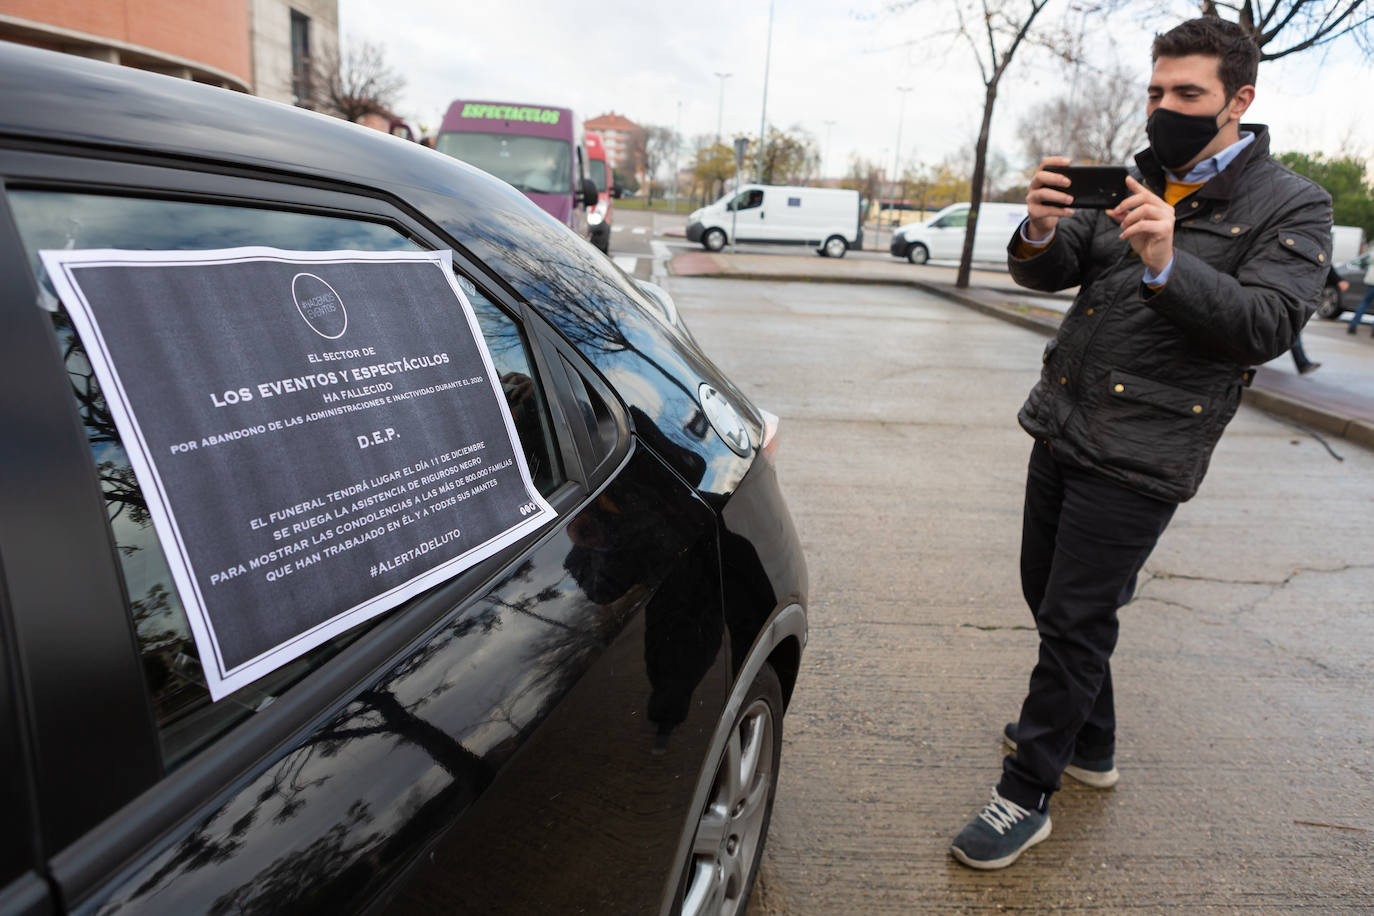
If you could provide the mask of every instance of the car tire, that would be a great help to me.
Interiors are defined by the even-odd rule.
[[[833,258],[843,258],[848,249],[848,244],[844,238],[838,235],[833,235],[825,241],[819,252],[823,256]]]
[[[927,263],[929,259],[929,252],[926,246],[920,243],[914,243],[907,252],[907,257],[910,263],[917,265],[922,265]]]
[[[709,251],[720,251],[725,247],[726,241],[726,236],[722,229],[714,228],[709,230],[703,235],[702,240],[703,247]]]
[[[683,916],[726,914],[743,916],[755,881],[769,825],[776,789],[781,749],[783,704],[781,687],[777,674],[770,665],[764,664],[748,689],[719,760],[705,798],[699,798],[692,809],[700,814],[684,870],[680,911]]]
[[[1326,319],[1338,319],[1341,315],[1343,310],[1340,289],[1335,286],[1328,285],[1323,287],[1319,304],[1316,313],[1319,317]]]

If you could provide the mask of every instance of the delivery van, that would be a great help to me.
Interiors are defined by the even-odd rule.
[[[701,243],[707,250],[718,251],[730,241],[814,245],[818,253],[827,257],[843,257],[849,247],[862,247],[862,228],[859,193],[853,190],[747,184],[689,215],[687,240]]]
[[[570,109],[550,106],[454,100],[445,115],[435,145],[437,151],[458,158],[514,186],[560,222],[587,238],[592,234],[587,209],[597,206],[598,192],[590,178],[582,120]]]
[[[901,226],[894,232],[889,251],[894,257],[907,258],[912,264],[923,264],[930,260],[959,260],[962,255],[970,206],[967,201],[947,206],[927,220]],[[1014,232],[1027,215],[1025,203],[999,203],[985,202],[980,205],[978,222],[975,232],[973,260],[1006,262],[1006,245]]]
[[[588,222],[590,229],[589,241],[604,253],[608,253],[612,228],[612,209],[613,172],[608,162],[602,138],[598,133],[587,131],[584,136],[588,158],[590,178],[597,188],[597,204],[588,214]]]

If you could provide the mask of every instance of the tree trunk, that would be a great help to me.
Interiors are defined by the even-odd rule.
[[[1004,69],[998,68],[986,88],[984,112],[975,151],[975,164],[970,189],[970,206],[962,254],[956,280],[956,288],[968,289],[976,229],[982,197],[991,120],[999,82]]]

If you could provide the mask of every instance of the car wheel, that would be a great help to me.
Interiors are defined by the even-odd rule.
[[[1323,286],[1320,302],[1317,311],[1318,316],[1325,319],[1338,319],[1342,312],[1341,296],[1339,288],[1334,286]]]
[[[908,251],[907,256],[911,264],[921,265],[926,263],[929,259],[929,252],[925,245],[918,243],[914,243]]]
[[[726,238],[725,233],[720,229],[714,228],[707,231],[703,236],[702,243],[705,248],[710,251],[719,251],[723,249],[726,243]]]
[[[848,249],[848,245],[844,238],[838,235],[834,235],[827,239],[822,247],[821,252],[824,256],[834,258],[843,258]]]
[[[752,889],[769,826],[777,781],[781,747],[782,701],[780,681],[770,665],[764,665],[751,685],[717,765],[716,774],[706,797],[695,810],[701,811],[686,867],[681,912],[685,916],[743,915]]]

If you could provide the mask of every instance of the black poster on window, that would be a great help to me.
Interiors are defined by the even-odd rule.
[[[491,358],[469,303],[453,277],[449,253],[305,252],[243,248],[201,252],[43,251],[40,256],[84,344],[136,473],[195,636],[211,694],[217,699],[295,658],[317,645],[469,567],[537,528],[555,513],[533,486]]]

